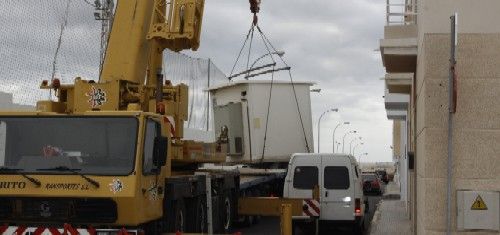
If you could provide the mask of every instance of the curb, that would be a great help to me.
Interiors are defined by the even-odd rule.
[[[378,222],[380,219],[380,206],[383,201],[383,199],[382,199],[376,204],[376,208],[377,208],[374,212],[374,214],[371,221],[369,229],[366,232],[367,235],[372,234],[372,232],[376,232],[376,227],[378,227]]]
[[[401,198],[400,194],[396,194],[390,193],[392,194],[384,194],[382,197],[382,199],[391,200],[399,200]]]

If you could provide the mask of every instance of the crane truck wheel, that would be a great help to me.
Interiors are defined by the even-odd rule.
[[[184,200],[183,198],[180,198],[173,202],[173,207],[170,209],[172,210],[167,218],[168,227],[167,230],[169,232],[185,232],[186,230],[186,214],[187,216]]]
[[[232,196],[230,192],[230,191],[226,192],[225,192],[222,198],[221,208],[220,215],[221,219],[220,221],[221,227],[221,231],[223,231],[223,233],[231,233],[232,229],[233,219],[234,216],[233,211],[233,206],[234,204]]]
[[[152,221],[144,225],[143,226],[143,227],[145,234],[158,235],[162,234],[161,233],[161,222],[158,220],[154,220],[156,221]]]
[[[203,233],[207,231],[207,221],[206,206],[206,202],[205,195],[201,195],[188,200],[187,201],[187,216],[188,220],[187,228],[187,232],[194,233]]]

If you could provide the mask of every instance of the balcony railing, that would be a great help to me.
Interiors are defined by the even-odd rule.
[[[417,0],[386,0],[386,26],[395,25],[408,25],[417,23]]]

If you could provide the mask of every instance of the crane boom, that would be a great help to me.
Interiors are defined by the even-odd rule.
[[[147,112],[157,112],[174,116],[176,124],[179,128],[178,137],[182,137],[182,124],[187,114],[187,87],[183,84],[173,86],[169,83],[163,84],[162,75],[163,50],[180,51],[186,49],[196,50],[199,45],[204,0],[124,0],[118,2],[101,75],[98,82],[76,78],[74,84],[62,85],[57,79],[50,84],[46,81],[41,85],[41,89],[54,89],[59,101],[40,101],[36,104],[38,110],[49,112],[66,113],[80,113],[93,110],[139,110]]]
[[[102,72],[100,82],[109,82],[119,80],[123,80],[133,82],[139,84],[144,83],[143,81],[146,74],[146,69],[148,66],[148,55],[151,50],[151,41],[145,40],[149,30],[150,23],[152,16],[151,12],[154,6],[153,1],[147,0],[139,1],[118,1],[113,25],[109,40]]]

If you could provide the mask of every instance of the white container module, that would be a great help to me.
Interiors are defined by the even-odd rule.
[[[295,82],[281,81],[258,80],[252,81],[246,80],[244,81],[237,81],[209,88],[213,105],[215,131],[217,136],[223,126],[227,126],[229,139],[228,150],[228,162],[239,163],[287,162],[293,153],[305,153],[313,150],[313,140],[310,93],[310,87],[315,83],[309,82]],[[266,123],[270,96],[271,83],[272,91],[266,136]],[[266,139],[264,148],[265,135]]]

